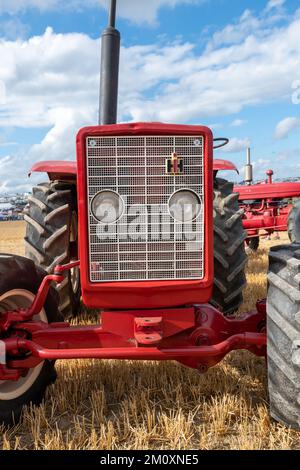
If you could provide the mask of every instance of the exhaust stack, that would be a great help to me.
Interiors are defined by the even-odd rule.
[[[120,32],[115,28],[116,20],[116,10],[117,0],[111,0],[109,18],[109,24],[102,34],[101,59],[100,99],[99,116],[99,124],[102,125],[115,124],[117,121],[118,93],[119,71],[120,45]]]
[[[251,185],[253,182],[253,167],[251,163],[251,149],[249,148],[247,148],[247,162],[245,168],[245,176],[244,180],[247,185]]]

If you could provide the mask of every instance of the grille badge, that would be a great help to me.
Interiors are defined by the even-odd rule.
[[[178,157],[177,153],[173,152],[171,156],[166,159],[166,174],[175,176],[183,174],[183,159]]]

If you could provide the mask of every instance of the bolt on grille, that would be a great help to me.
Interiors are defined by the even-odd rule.
[[[129,137],[88,137],[86,142],[87,156],[87,182],[88,192],[90,276],[91,282],[99,282],[157,280],[181,280],[204,279],[204,146],[203,137],[187,136],[131,136]],[[94,219],[91,210],[91,200],[101,190],[111,190],[117,192],[122,198],[125,204],[125,213],[115,224],[105,225]],[[169,212],[168,202],[173,193],[183,189],[190,190],[197,194],[202,204],[202,209],[197,219],[189,223],[182,223],[175,221]],[[166,174],[166,161],[174,151],[183,161],[183,173],[175,176]]]

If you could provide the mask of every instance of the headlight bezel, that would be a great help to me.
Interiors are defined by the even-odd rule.
[[[125,212],[125,203],[121,195],[117,192],[113,190],[108,189],[104,189],[99,191],[95,194],[90,202],[90,212],[95,220],[99,223],[103,225],[113,225],[117,223],[123,216]],[[110,193],[116,196],[117,196],[118,200],[121,204],[120,203],[121,210],[118,211],[118,217],[113,221],[106,221],[104,222],[98,218],[95,214],[94,206],[95,200],[103,194],[104,193]]]
[[[203,202],[201,197],[193,190],[189,188],[181,188],[173,193],[170,197],[168,201],[168,211],[171,218],[177,223],[183,224],[187,224],[195,222],[201,215],[201,213],[203,210]],[[171,210],[171,205],[172,199],[181,193],[189,193],[194,196],[197,201],[197,205],[199,209],[193,218],[192,218],[188,220],[182,220],[175,217]]]

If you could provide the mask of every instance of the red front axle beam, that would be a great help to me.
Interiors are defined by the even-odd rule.
[[[34,357],[44,360],[75,359],[116,359],[139,360],[169,360],[183,358],[209,358],[213,357],[224,356],[232,350],[241,349],[249,349],[253,346],[260,348],[266,345],[266,335],[263,333],[246,333],[234,335],[230,337],[221,343],[210,346],[189,347],[183,348],[165,349],[138,347],[109,348],[65,349],[47,349],[31,341],[27,340],[17,339],[10,342],[9,347],[14,350],[31,352]]]
[[[243,349],[250,351],[258,356],[264,356],[266,351],[265,319],[266,315],[265,301],[257,302],[256,310],[242,316],[226,318],[212,306],[207,304],[181,308],[133,311],[110,311],[101,313],[101,326],[71,326],[67,323],[48,324],[40,321],[34,321],[33,317],[42,309],[48,293],[51,282],[62,282],[64,272],[79,265],[75,263],[57,267],[54,274],[45,277],[31,307],[26,309],[7,312],[1,316],[0,329],[0,338],[5,347],[7,360],[5,365],[0,366],[0,380],[16,380],[44,360],[93,358],[98,359],[163,360],[176,360],[188,366],[204,371],[218,363],[232,350]]]

